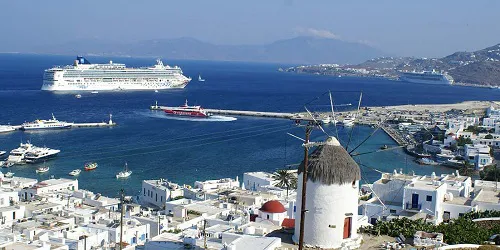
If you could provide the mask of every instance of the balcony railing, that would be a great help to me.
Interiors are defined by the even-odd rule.
[[[405,209],[408,210],[412,210],[419,211],[421,210],[422,204],[420,203],[414,204],[416,203],[409,203],[408,201],[405,205]]]

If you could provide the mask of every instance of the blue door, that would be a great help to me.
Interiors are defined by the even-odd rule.
[[[419,196],[418,194],[412,194],[412,208],[418,208],[418,204]]]

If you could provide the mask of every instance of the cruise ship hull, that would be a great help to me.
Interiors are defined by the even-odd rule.
[[[405,82],[421,84],[426,84],[443,85],[449,85],[453,84],[451,82],[447,80],[443,80],[437,81],[431,80],[415,79],[411,79],[403,77],[401,77],[400,80]]]
[[[97,84],[77,85],[69,84],[69,82],[61,81],[53,82],[55,81],[44,81],[41,90],[48,91],[109,91],[132,90],[149,90],[172,89],[176,89],[174,88],[182,89],[189,83],[188,79],[187,81],[176,84],[167,83],[163,84],[152,84],[142,83],[126,84],[114,82],[111,82],[104,84],[95,83]]]

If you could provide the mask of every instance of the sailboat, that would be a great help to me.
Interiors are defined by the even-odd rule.
[[[124,170],[119,172],[116,176],[117,179],[124,178],[125,178],[129,177],[132,173],[132,171],[129,171],[128,168],[127,163],[125,163]]]
[[[198,80],[200,82],[204,82],[205,80],[206,79],[202,79],[201,75],[199,75]]]

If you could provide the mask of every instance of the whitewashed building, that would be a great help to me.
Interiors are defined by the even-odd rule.
[[[252,191],[259,191],[260,187],[271,186],[273,186],[276,181],[272,178],[272,174],[271,173],[263,172],[247,172],[243,174],[243,180],[242,184],[244,188]]]
[[[235,178],[237,179],[225,178],[217,180],[197,181],[195,182],[194,187],[207,192],[214,192],[219,190],[228,189],[239,188],[240,183],[239,182],[238,177]]]
[[[61,178],[59,179],[50,179],[39,182],[33,186],[27,189],[24,189],[21,193],[21,197],[25,200],[33,200],[37,194],[41,194],[48,193],[52,193],[64,190],[74,191],[78,190],[78,179],[67,179]]]
[[[263,204],[261,208],[260,208],[258,212],[258,217],[254,220],[257,222],[263,222],[263,221],[271,223],[274,225],[281,226],[283,221],[287,216],[287,211],[282,203],[276,200],[272,200]]]
[[[142,204],[148,206],[153,206],[159,208],[164,208],[166,202],[173,198],[180,196],[183,196],[183,188],[177,184],[169,182],[163,179],[157,180],[144,180],[142,183],[142,193],[139,199]]]
[[[309,247],[324,248],[338,248],[345,247],[354,248],[359,247],[361,240],[361,236],[357,234],[358,226],[358,199],[359,189],[358,184],[361,177],[359,167],[340,144],[336,138],[330,137],[323,146],[318,146],[309,157],[307,187],[305,207],[307,211],[304,218],[297,214],[295,220],[295,232],[292,238],[294,242],[299,243],[300,227],[300,220],[304,219],[304,244]],[[304,162],[299,166],[298,179],[302,181]],[[296,205],[299,214],[302,202],[301,196],[298,195]],[[302,183],[299,181],[297,192],[299,194],[302,192]]]
[[[468,162],[472,164],[474,164],[476,170],[481,170],[484,166],[489,165],[493,162],[493,158],[490,155],[490,147],[486,145],[480,144],[476,144],[474,145],[470,144],[466,144],[464,147],[465,152],[465,156]]]

